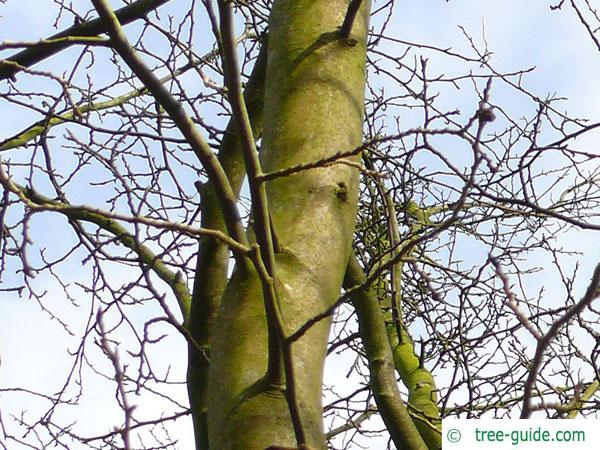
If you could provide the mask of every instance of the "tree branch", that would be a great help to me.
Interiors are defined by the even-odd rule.
[[[149,267],[165,282],[170,286],[179,304],[185,322],[189,317],[191,301],[191,295],[187,286],[180,274],[172,271],[147,247],[140,243],[138,239],[117,222],[118,219],[132,223],[140,223],[161,228],[171,229],[195,236],[209,236],[213,238],[217,238],[243,253],[248,253],[250,249],[240,245],[220,231],[194,228],[181,224],[153,220],[142,217],[134,217],[119,215],[96,209],[83,206],[74,206],[50,199],[30,188],[25,188],[11,181],[0,165],[0,182],[6,190],[15,193],[30,209],[39,211],[44,210],[59,212],[72,220],[92,223],[114,235],[122,244],[135,252],[143,263]]]
[[[120,433],[124,446],[124,450],[131,450],[130,438],[130,434],[133,418],[132,413],[136,406],[129,405],[125,383],[125,368],[122,369],[119,354],[117,348],[113,349],[110,347],[103,321],[102,311],[98,310],[96,321],[98,326],[100,339],[100,346],[112,364],[114,371],[114,378],[117,385],[117,396],[119,403],[122,407],[125,418],[123,427]]]
[[[377,299],[372,290],[368,289],[353,290],[351,300],[357,313],[359,328],[369,365],[371,387],[383,420],[397,448],[422,450],[427,447],[415,423],[402,399],[396,383],[396,379],[394,371],[394,360],[388,338],[384,319]],[[344,280],[344,287],[347,289],[364,283],[366,279],[365,275],[354,254],[351,254]]]
[[[270,280],[263,279],[263,294],[265,298],[265,308],[267,317],[269,344],[268,380],[275,385],[281,385],[283,381],[283,368],[281,364],[282,352],[281,345],[285,334],[275,290],[275,261],[273,241],[265,184],[258,181],[256,177],[263,175],[250,122],[243,97],[239,72],[239,66],[236,55],[233,25],[233,12],[230,0],[220,0],[218,4],[219,10],[225,82],[228,89],[228,97],[232,108],[232,112],[240,137],[241,146],[243,150],[253,208],[254,231],[260,250],[260,255]]]
[[[362,0],[351,0],[349,5],[342,25],[339,31],[341,39],[345,40],[349,39],[354,21],[359,10],[362,2]]]
[[[226,285],[229,265],[229,257],[228,248],[222,241],[205,236],[199,241],[190,315],[188,325],[190,332],[196,341],[209,352],[211,341],[211,331],[213,322],[217,314]],[[188,390],[194,424],[197,450],[208,450],[206,400],[207,394],[209,362],[190,346],[188,369]],[[254,136],[261,135],[263,123],[264,86],[267,56],[267,39],[265,35],[262,39],[262,45],[245,88],[244,96]],[[246,173],[239,133],[234,119],[230,117],[218,151],[218,159],[224,170],[237,198]],[[201,226],[226,233],[226,229],[220,208],[217,193],[211,181],[201,185]]]
[[[142,61],[128,41],[115,14],[105,0],[92,0],[112,40],[114,49],[144,84],[169,115],[188,142],[205,169],[209,179],[215,187],[228,231],[232,238],[246,246],[247,240],[237,208],[235,195],[220,163],[181,105],[161,83]],[[238,262],[245,264],[244,259],[239,257]]]
[[[126,103],[130,100],[149,93],[147,87],[141,87],[115,98],[101,102],[91,102],[77,106],[77,107],[59,114],[49,116],[35,123],[24,130],[7,139],[0,143],[0,152],[16,148],[25,145],[32,140],[46,132],[51,128],[60,124],[74,120],[78,115],[82,115],[90,112],[94,112],[122,105]],[[181,67],[171,72],[167,75],[159,79],[159,83],[163,84],[177,77],[198,66],[206,63],[210,61],[218,55],[218,51],[214,50],[207,53],[199,59],[189,62]],[[237,40],[240,41],[248,37],[246,32]]]
[[[579,413],[580,413],[584,406],[598,390],[600,387],[600,381],[596,378],[585,390],[584,392],[579,395],[576,395],[574,399],[573,398],[574,405],[573,409],[567,414],[566,419],[575,419]]]
[[[41,43],[37,46],[26,49],[5,60],[0,60],[0,80],[12,78],[23,68],[29,67],[79,42],[67,39],[73,37],[80,37],[95,36],[107,31],[106,27],[101,18],[91,20],[77,24],[46,39],[49,43]],[[170,0],[138,0],[116,11],[115,14],[120,23],[124,25],[145,17],[147,14],[168,2]]]
[[[522,411],[520,416],[521,420],[529,418],[532,412],[532,395],[534,387],[543,359],[546,350],[552,341],[558,334],[561,328],[577,315],[582,313],[593,301],[600,296],[600,263],[596,265],[591,280],[583,297],[575,304],[569,308],[565,314],[553,322],[549,329],[542,338],[538,340],[534,357],[531,363],[531,367],[525,385]]]

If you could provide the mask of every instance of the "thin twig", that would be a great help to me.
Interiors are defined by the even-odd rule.
[[[540,333],[529,320],[525,314],[519,309],[514,295],[510,287],[510,283],[508,277],[503,271],[498,259],[490,255],[490,261],[494,267],[496,273],[501,280],[504,292],[507,298],[506,303],[515,315],[524,328],[528,330],[537,341],[540,341],[543,337]]]
[[[115,372],[115,380],[117,384],[117,390],[119,398],[125,417],[124,427],[119,431],[124,444],[124,450],[131,450],[130,439],[130,433],[132,418],[132,413],[135,407],[129,405],[125,387],[125,378],[123,370],[121,366],[119,355],[117,349],[112,349],[109,344],[107,339],[103,321],[103,315],[101,310],[98,310],[97,317],[97,321],[100,337],[100,345],[111,362],[112,365]]]
[[[595,268],[592,278],[584,295],[581,300],[569,308],[563,316],[553,322],[551,326],[544,336],[537,343],[536,350],[525,385],[522,411],[520,417],[522,419],[529,418],[532,412],[532,406],[531,402],[533,389],[543,360],[544,354],[546,350],[552,341],[558,334],[561,328],[577,315],[581,314],[593,301],[600,296],[600,262]]]
[[[71,38],[75,37],[79,39],[92,36],[96,36],[107,31],[106,26],[102,19],[98,18],[92,20],[80,23],[47,38],[48,43],[43,43],[38,46],[29,48],[20,52],[6,60],[0,60],[0,80],[12,78],[20,71],[24,68],[29,67],[79,42]],[[152,11],[167,3],[170,0],[138,0],[116,11],[115,14],[120,23],[124,25],[145,17]]]
[[[115,50],[144,84],[169,115],[188,142],[194,152],[206,170],[209,179],[215,188],[229,233],[233,238],[244,245],[247,245],[247,240],[237,208],[236,199],[226,175],[217,158],[181,105],[161,82],[143,62],[128,41],[115,14],[105,0],[91,0],[104,23],[111,38]],[[244,259],[240,257],[239,262],[245,264]]]

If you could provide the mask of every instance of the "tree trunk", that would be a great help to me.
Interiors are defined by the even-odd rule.
[[[339,151],[354,148],[361,143],[364,110],[365,58],[369,3],[364,1],[352,28],[350,39],[339,39],[337,29],[343,22],[348,6],[347,0],[279,0],[274,3],[270,19],[268,60],[265,93],[264,130],[261,158],[264,172],[268,172],[326,158]],[[350,251],[356,213],[358,190],[358,170],[346,164],[304,171],[267,182],[268,200],[275,232],[282,249],[276,256],[277,284],[285,324],[289,333],[324,310],[338,297]],[[261,283],[255,271],[236,268],[224,294],[222,305],[214,327],[209,374],[208,403],[208,429],[210,450],[233,449],[264,449],[271,445],[295,447],[296,441],[286,399],[281,389],[264,381],[267,364],[267,331]],[[325,319],[310,329],[292,348],[300,413],[310,448],[325,448],[322,421],[322,377],[330,322]]]

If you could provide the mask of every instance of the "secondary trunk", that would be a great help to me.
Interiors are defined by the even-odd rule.
[[[354,23],[350,39],[339,40],[337,29],[343,22],[348,6],[347,0],[279,0],[274,2],[270,20],[263,137],[261,158],[264,172],[268,172],[326,158],[339,151],[354,148],[361,143],[364,108],[365,57],[369,2],[365,1]],[[277,281],[286,328],[291,331],[325,309],[338,297],[350,250],[357,205],[358,171],[349,165],[339,164],[300,172],[267,182],[268,197],[275,233],[284,250],[276,255]],[[208,421],[210,450],[233,449],[264,449],[270,445],[295,446],[295,439],[287,404],[281,391],[265,385],[263,381],[267,362],[267,332],[261,284],[255,272],[236,269],[225,292],[220,312],[215,323],[210,365],[208,395]],[[325,448],[322,424],[321,382],[330,322],[326,320],[316,325],[292,347],[300,411],[311,448]]]

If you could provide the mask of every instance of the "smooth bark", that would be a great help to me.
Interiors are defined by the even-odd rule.
[[[351,299],[356,311],[359,324],[359,329],[365,351],[369,364],[371,389],[376,401],[378,409],[384,422],[397,449],[407,449],[422,450],[427,448],[426,444],[409,412],[400,395],[395,376],[394,361],[386,327],[384,316],[375,293],[369,288],[353,291]],[[345,287],[349,288],[365,283],[366,277],[355,256],[351,254],[345,279]]]
[[[227,271],[229,263],[229,250],[227,246],[215,239],[200,239],[197,256],[196,275],[194,282],[190,317],[187,325],[193,337],[204,350],[206,355],[210,355],[211,331],[227,282]],[[194,346],[189,346],[188,355],[188,391],[194,423],[196,442],[196,450],[206,450],[208,446],[207,423],[207,395],[209,362],[205,356],[197,351]],[[235,195],[239,194],[245,174],[244,158],[239,136],[234,121],[230,119],[220,145],[218,158],[229,180]],[[244,97],[255,136],[259,136],[262,129],[263,115],[264,82],[266,66],[266,38],[245,89]],[[200,186],[202,204],[201,223],[202,227],[226,232],[226,228],[215,189],[211,182]]]
[[[267,172],[326,157],[340,150],[356,147],[361,143],[364,106],[366,40],[369,4],[365,1],[352,28],[352,42],[339,39],[338,28],[343,23],[348,1],[280,0],[274,3],[270,20],[263,137],[262,168]],[[334,302],[339,294],[350,250],[357,205],[358,171],[345,165],[335,165],[272,180],[267,183],[268,200],[274,229],[283,248],[276,256],[278,277],[276,281],[287,329],[293,330]],[[267,331],[261,283],[255,271],[236,269],[225,292],[222,306],[214,328],[208,391],[208,423],[210,449],[263,449],[271,445],[294,447],[296,443],[286,400],[280,387],[268,385],[264,380],[267,364]],[[322,420],[321,382],[329,328],[328,320],[316,325],[293,346],[297,395],[308,444],[312,448],[325,448]]]

